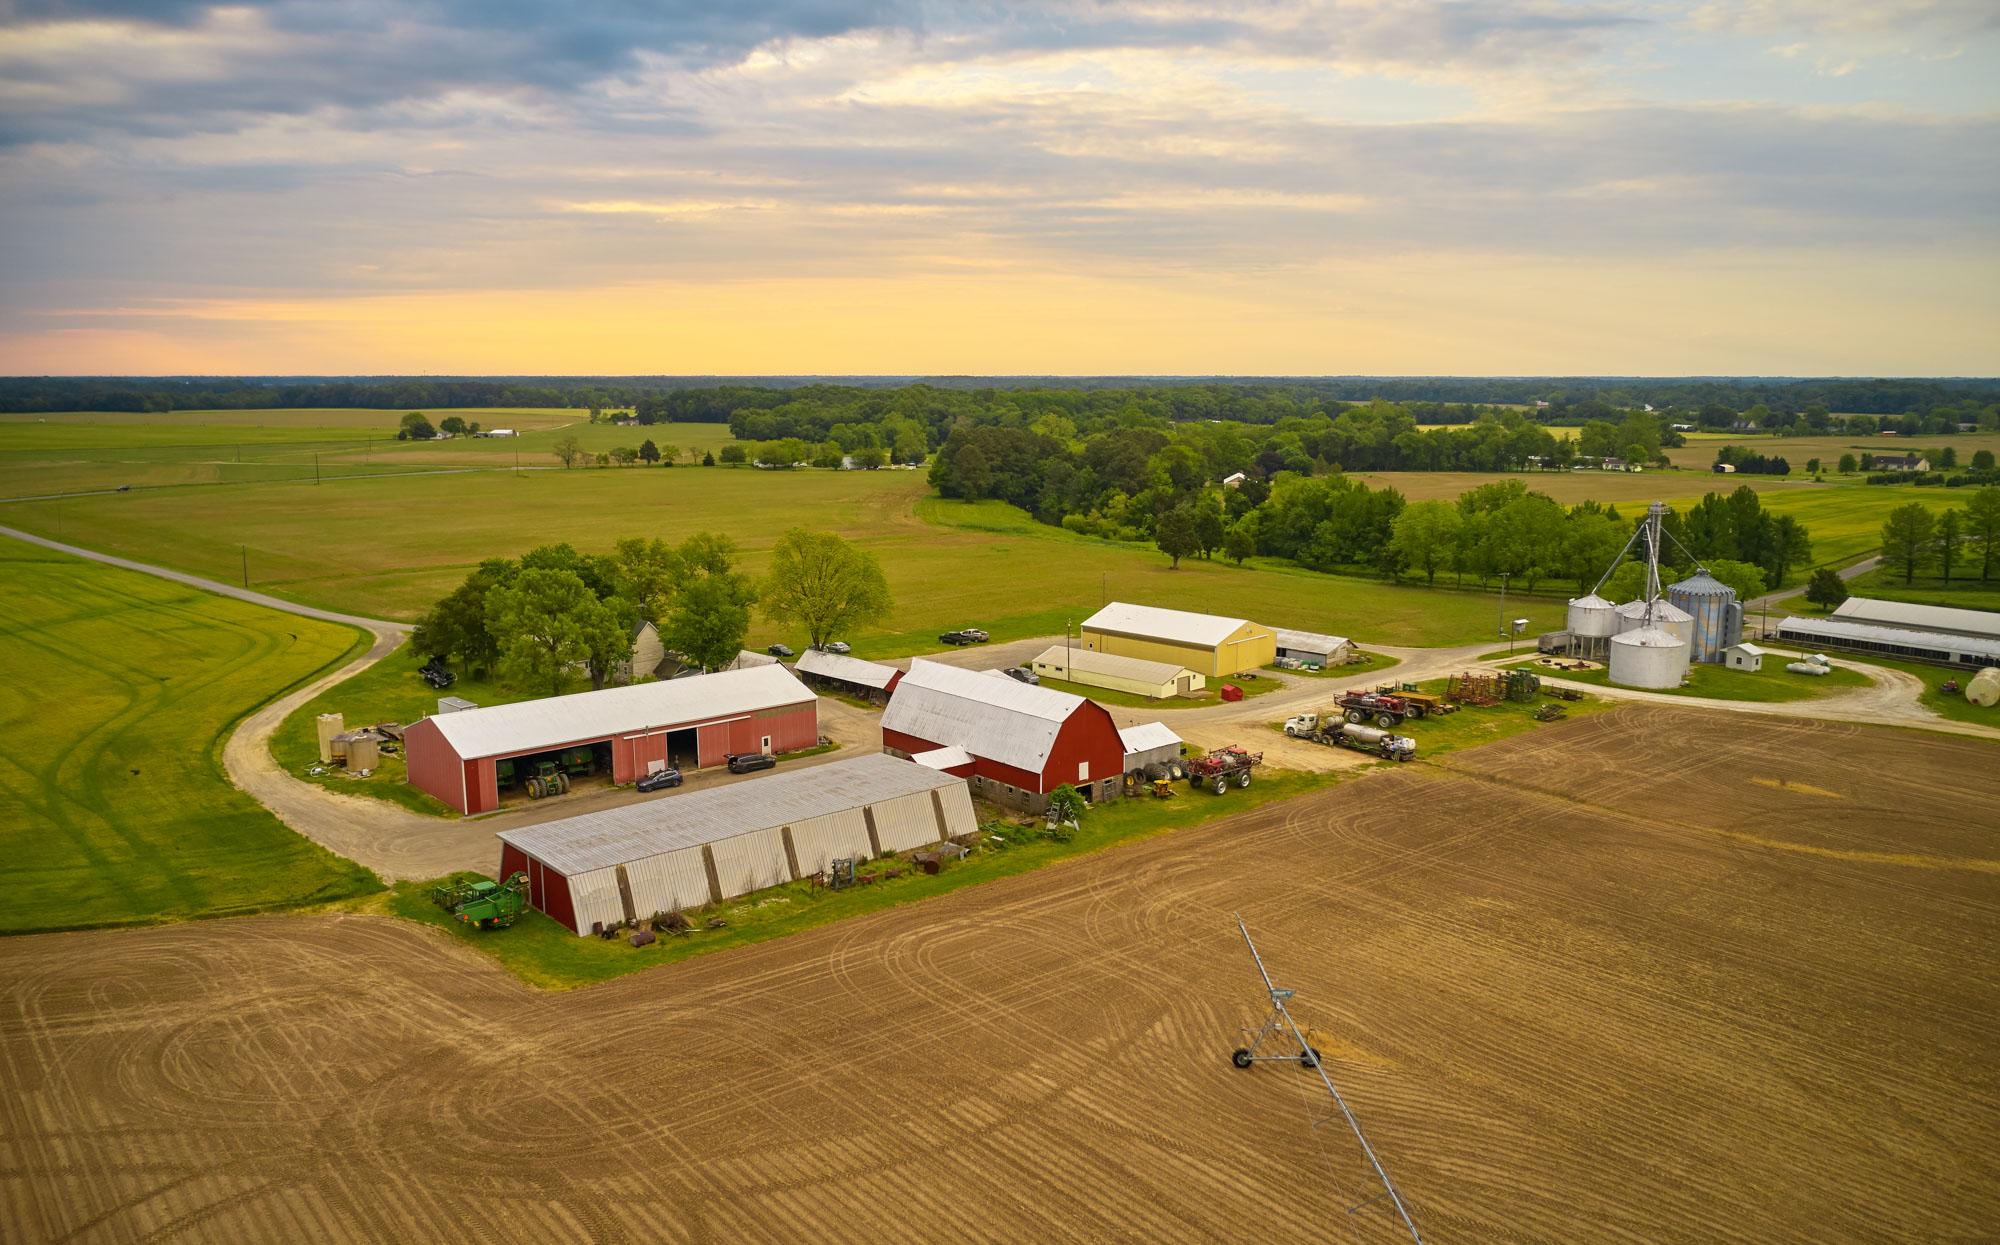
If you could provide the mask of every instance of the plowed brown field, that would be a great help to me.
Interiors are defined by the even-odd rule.
[[[0,1239],[793,1241],[1397,1240],[1380,1206],[1346,1212],[1374,1192],[1352,1141],[1298,1067],[1230,1068],[1226,1053],[1259,1010],[1259,986],[1228,916],[1240,909],[1301,1013],[1343,1035],[1328,1063],[1431,1241],[1892,1241],[1988,1238],[2000,1224],[2000,978],[2000,818],[1970,793],[1993,769],[1991,744],[1910,733],[1633,707],[985,887],[565,995],[538,994],[423,930],[377,918],[279,917],[0,941]]]

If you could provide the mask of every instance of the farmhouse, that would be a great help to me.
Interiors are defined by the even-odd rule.
[[[1278,659],[1289,659],[1308,669],[1322,669],[1343,664],[1353,652],[1351,641],[1344,637],[1284,629],[1275,631],[1275,654]]]
[[[1886,472],[1913,473],[1926,472],[1930,470],[1929,458],[1914,454],[1906,454],[1898,456],[1876,456],[1872,465],[1875,470]]]
[[[1198,692],[1206,687],[1205,676],[1173,663],[1129,657],[1066,645],[1054,645],[1032,660],[1031,666],[1036,675],[1158,699]]]
[[[527,873],[530,904],[577,933],[711,903],[822,872],[835,857],[876,857],[975,833],[977,826],[966,785],[949,775],[880,754],[873,754],[503,832],[499,877]]]
[[[893,667],[816,649],[809,649],[800,655],[794,665],[795,672],[808,686],[868,699],[879,705],[885,704],[902,672]]]
[[[961,748],[970,761],[948,765],[953,773],[963,769],[974,792],[996,802],[1038,813],[1046,806],[1046,795],[1067,782],[1091,800],[1115,798],[1123,775],[1124,748],[1108,711],[1084,698],[917,658],[897,685],[881,720],[885,751],[910,758],[947,748]]]
[[[614,782],[625,783],[665,764],[691,768],[719,765],[732,753],[785,752],[814,746],[818,738],[817,703],[812,693],[780,664],[468,710],[427,718],[409,727],[405,742],[409,782],[464,814],[481,813],[498,808],[501,763],[516,773],[575,750],[590,749],[594,768],[609,771]]]
[[[1172,663],[1210,677],[1225,677],[1271,664],[1275,658],[1275,638],[1272,630],[1244,620],[1115,601],[1081,624],[1082,645],[1087,649],[1129,657]]]

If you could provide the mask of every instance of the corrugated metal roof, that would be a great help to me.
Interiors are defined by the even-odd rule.
[[[1689,623],[1693,621],[1692,615],[1662,597],[1654,603],[1654,616],[1657,622]],[[1645,618],[1648,612],[1647,603],[1642,598],[1615,606],[1615,613],[1621,617],[1639,619]]]
[[[2000,638],[1975,637],[1951,633],[1884,626],[1833,618],[1807,618],[1792,616],[1783,620],[1778,627],[1780,638],[1799,640],[1823,638],[1832,643],[1848,640],[1936,650],[1990,657],[2000,657]]]
[[[1083,622],[1082,629],[1106,631],[1132,636],[1213,647],[1225,641],[1246,624],[1246,620],[1114,601]]]
[[[960,779],[879,752],[850,759],[755,777],[721,787],[675,795],[498,833],[499,838],[568,876],[613,867],[660,854],[785,825],[960,783]]]
[[[1277,648],[1318,653],[1329,655],[1350,643],[1349,638],[1287,629],[1275,629]]]
[[[1101,674],[1155,684],[1170,683],[1186,669],[1176,664],[1104,653],[1079,647],[1055,645],[1047,649],[1033,660],[1035,664]]]
[[[1698,569],[1697,573],[1689,578],[1669,586],[1667,590],[1671,593],[1678,593],[1694,596],[1735,596],[1734,590],[1714,578],[1704,569]]]
[[[779,664],[780,659],[768,653],[759,653],[748,650],[740,650],[738,655],[728,666],[732,669],[742,669]]]
[[[1944,631],[1989,638],[2000,638],[2000,612],[1888,601],[1851,596],[1834,611],[1834,618],[1861,623],[1924,630]]]
[[[916,764],[935,770],[947,770],[972,764],[973,758],[964,748],[955,746],[949,746],[912,754],[911,760]]]
[[[1155,721],[1134,726],[1119,728],[1119,734],[1123,749],[1127,755],[1169,746],[1178,748],[1183,741],[1162,722]]]
[[[575,741],[742,714],[815,700],[812,693],[782,665],[771,665],[468,710],[440,715],[431,720],[462,759],[548,748]]]
[[[794,667],[797,672],[812,674],[861,686],[883,689],[898,673],[894,667],[871,662],[859,658],[810,649],[798,657]]]
[[[1081,697],[922,659],[913,659],[882,714],[882,728],[897,731],[943,746],[959,745],[976,755],[1039,774],[1043,768],[1063,723],[1086,702]]]

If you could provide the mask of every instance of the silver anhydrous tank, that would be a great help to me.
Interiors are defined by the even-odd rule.
[[[1720,662],[1722,650],[1740,641],[1741,613],[1737,606],[1735,591],[1712,577],[1704,570],[1698,570],[1694,576],[1670,586],[1667,591],[1668,600],[1693,618],[1693,628],[1689,640],[1691,661]]]
[[[1608,677],[1611,683],[1627,687],[1661,689],[1678,687],[1687,672],[1689,647],[1686,642],[1664,630],[1654,627],[1629,631],[1613,636],[1609,643]]]
[[[1609,637],[1617,632],[1617,617],[1612,602],[1594,594],[1570,600],[1567,617],[1567,628],[1571,635],[1581,637]]]
[[[1660,600],[1653,606],[1654,624],[1692,646],[1693,640],[1694,618],[1667,600]],[[1640,629],[1647,625],[1647,603],[1641,599],[1614,607],[1619,622],[1618,630],[1622,632]]]

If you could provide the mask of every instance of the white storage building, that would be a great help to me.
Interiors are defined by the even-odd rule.
[[[603,926],[715,902],[818,873],[835,857],[874,857],[976,833],[977,824],[966,783],[950,774],[877,753],[498,833],[503,845],[500,877],[528,874],[530,904],[581,935]]]
[[[1183,741],[1163,723],[1155,721],[1134,726],[1119,728],[1118,734],[1125,751],[1124,769],[1128,776],[1136,771],[1143,774],[1151,766],[1164,766],[1180,758]]]
[[[1343,637],[1280,628],[1275,630],[1277,659],[1294,659],[1307,669],[1321,669],[1344,664],[1352,650],[1351,640]]]

